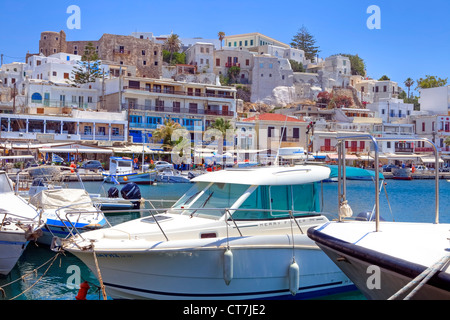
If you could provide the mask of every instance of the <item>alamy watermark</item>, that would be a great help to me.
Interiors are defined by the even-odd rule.
[[[379,6],[375,5],[370,5],[367,9],[366,13],[371,14],[368,18],[366,22],[367,28],[371,30],[376,29],[381,29],[381,10]]]
[[[67,8],[66,12],[67,14],[71,14],[68,18],[66,22],[67,28],[70,29],[81,29],[81,11],[79,6],[75,5],[71,5]]]

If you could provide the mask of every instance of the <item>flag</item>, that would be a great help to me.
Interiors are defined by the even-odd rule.
[[[52,154],[52,162],[64,162],[64,159],[61,157],[53,153]]]
[[[112,174],[111,176],[111,180],[114,184],[119,185],[120,185],[120,184]]]

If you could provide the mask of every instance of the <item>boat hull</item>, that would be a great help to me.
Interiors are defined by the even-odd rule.
[[[8,275],[16,264],[28,244],[25,236],[25,232],[21,231],[13,232],[9,232],[0,231],[0,275]]]
[[[414,279],[427,269],[427,266],[385,253],[380,250],[370,249],[352,242],[344,241],[336,237],[322,232],[311,227],[308,231],[308,236],[315,241],[327,256],[347,275],[366,298],[373,300],[385,300],[395,296],[396,299],[404,299],[418,284],[400,294],[396,294]],[[450,274],[444,270],[439,272],[434,276],[422,287],[408,299],[425,300],[450,300]],[[423,256],[420,252],[419,246],[415,246],[416,252]],[[369,238],[372,234],[366,233],[362,238]],[[396,239],[404,239],[399,234]],[[395,243],[390,242],[391,247],[395,246]],[[379,234],[384,234],[389,231],[383,231]],[[415,247],[413,243],[409,242],[409,245]],[[405,253],[410,249],[404,249]],[[380,238],[377,242],[381,243]]]
[[[102,174],[106,183],[115,183],[114,179],[121,184],[124,184],[132,182],[138,184],[152,184],[156,179],[156,173],[154,172],[145,172],[143,173],[121,174],[114,175],[108,174],[106,173]]]
[[[335,266],[321,250],[311,242],[305,245],[296,245],[294,251],[288,236],[263,236],[235,238],[229,240],[232,255],[232,278],[227,286],[224,277],[227,269],[224,265],[224,255],[227,243],[226,239],[205,239],[193,241],[178,241],[154,242],[146,249],[129,251],[119,248],[115,251],[109,250],[95,249],[101,276],[105,285],[107,294],[114,299],[259,299],[307,299],[356,289],[346,276]],[[295,296],[290,293],[289,267],[293,260],[293,251],[300,270],[299,283]],[[86,264],[94,274],[98,274],[92,251],[69,250]],[[302,241],[296,238],[297,243]]]

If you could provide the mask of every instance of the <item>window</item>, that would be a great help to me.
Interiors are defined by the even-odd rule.
[[[375,88],[375,92],[379,92],[379,87],[377,85]]]
[[[52,74],[53,76],[57,76],[57,72],[55,71],[53,71]]]
[[[387,92],[387,86],[383,86],[383,92]]]
[[[425,132],[425,122],[422,122],[422,131]]]
[[[253,46],[253,40],[250,40],[250,45]]]
[[[146,65],[146,60],[143,60],[143,65]]]
[[[269,66],[270,70],[271,69],[273,68],[273,64],[270,63]]]
[[[237,42],[235,40],[234,44],[235,48],[237,46]]]
[[[260,68],[264,68],[264,63],[260,63]]]
[[[64,73],[64,79],[69,79],[69,73]]]
[[[220,60],[218,57],[216,60],[216,66],[220,66]]]
[[[385,114],[385,109],[383,109],[381,110],[383,115]]]
[[[130,118],[130,122],[133,123],[141,123],[142,121],[142,120],[141,116],[133,115],[131,115]]]
[[[145,50],[142,50],[142,55],[145,55]]]
[[[246,66],[249,66],[250,62],[249,59],[246,59]]]
[[[76,95],[72,95],[72,103],[77,103],[77,96]]]
[[[32,100],[32,102],[40,102],[42,101],[42,97],[41,94],[37,93],[33,93],[31,98]]]
[[[293,138],[299,138],[300,134],[299,133],[299,128],[293,128]]]
[[[92,133],[92,127],[90,126],[85,126],[84,129],[84,134],[87,135],[91,135]]]
[[[121,135],[120,134],[120,129],[116,127],[113,127],[112,130],[112,135],[115,136]]]
[[[158,65],[158,61],[155,61],[154,64],[156,67]]]
[[[239,41],[239,46],[242,46],[242,41]]]
[[[245,46],[248,46],[248,40],[245,40]]]
[[[88,103],[92,103],[93,101],[93,97],[92,96],[88,96]]]

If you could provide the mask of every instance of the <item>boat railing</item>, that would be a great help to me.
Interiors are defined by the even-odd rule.
[[[237,221],[243,221],[247,222],[258,221],[271,221],[279,219],[289,219],[291,222],[291,226],[296,226],[303,235],[305,232],[299,224],[297,220],[305,216],[318,215],[323,213],[316,212],[304,211],[269,209],[227,208],[196,208],[190,207],[188,213],[195,212],[197,216],[202,215],[202,211],[204,212],[213,210],[222,213],[216,216],[219,219],[223,217],[228,236],[228,230],[231,223],[242,238],[243,234]],[[148,217],[152,217],[151,222],[156,224],[161,232],[166,241],[170,240],[162,225],[159,223],[158,214],[163,214],[168,212],[176,213],[188,210],[185,208],[175,208],[148,208],[124,210],[119,210],[131,213],[140,213],[144,218],[144,214],[148,214]],[[252,211],[260,213],[266,212],[269,213],[276,213],[284,217],[279,217],[273,216],[266,219],[246,219],[242,220],[240,219],[236,220],[232,215],[237,211],[243,211],[247,212]],[[124,233],[127,233],[130,240],[131,235],[124,231]],[[84,239],[81,232],[80,237]]]
[[[347,136],[337,137],[338,141],[336,145],[338,152],[338,207],[339,209],[346,199],[346,185],[345,158],[346,152],[345,141],[353,141],[368,140],[372,142],[374,154],[375,184],[375,219],[376,231],[379,232],[380,216],[380,211],[378,187],[380,183],[379,178],[379,149],[378,142],[397,142],[401,141],[403,142],[407,141],[416,142],[420,141],[429,144],[433,150],[435,158],[436,169],[439,162],[439,151],[435,144],[430,140],[426,138],[408,138],[404,137],[400,138],[376,138],[370,135],[354,135],[352,136]],[[439,170],[435,169],[435,223],[439,224]],[[342,221],[341,215],[338,221]]]
[[[1,232],[3,227],[12,223],[14,223],[18,225],[18,226],[25,225],[23,226],[28,225],[32,226],[36,225],[36,227],[43,225],[44,222],[42,221],[41,216],[38,212],[35,213],[37,213],[36,217],[39,216],[39,219],[21,216],[22,215],[15,214],[1,210],[0,215],[4,214],[0,225],[0,230]]]
[[[89,210],[85,210],[77,208],[70,210],[65,211],[65,219],[62,218],[60,213],[63,210],[69,209],[78,206],[88,204],[93,202],[84,202],[80,203],[76,203],[65,206],[60,207],[55,210],[55,215],[68,230],[70,236],[75,236],[75,234],[81,234],[81,232],[76,228],[75,224],[80,221],[81,217],[85,215],[100,214],[105,218],[107,224],[111,227],[111,225],[105,217],[103,212],[99,210],[97,206],[93,206],[95,209],[95,211]],[[76,217],[76,219],[69,218],[69,216]]]

